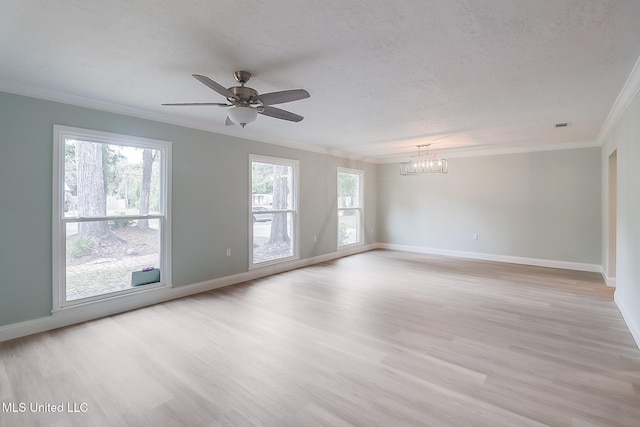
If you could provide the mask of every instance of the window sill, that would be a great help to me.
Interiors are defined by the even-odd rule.
[[[149,303],[154,303],[156,299],[156,295],[166,292],[173,287],[166,283],[158,283],[160,284],[148,285],[135,289],[128,290],[98,296],[93,299],[82,299],[72,302],[68,302],[64,305],[53,309],[52,314],[70,311],[97,310],[100,307],[104,307],[118,311],[122,311],[133,308],[132,306]]]

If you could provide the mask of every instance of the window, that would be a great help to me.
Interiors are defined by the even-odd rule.
[[[363,183],[363,171],[343,168],[338,168],[338,187],[337,191],[338,197],[338,247],[362,243],[362,235],[363,223],[362,219]]]
[[[298,234],[297,225],[297,185],[298,161],[252,155],[250,159],[250,170],[251,178],[249,223],[250,249],[250,267],[258,266],[297,258],[297,238]]]
[[[54,129],[53,228],[54,311],[77,305],[154,288],[166,287],[170,282],[170,223],[169,218],[170,196],[170,166],[171,144],[166,142],[55,125]]]

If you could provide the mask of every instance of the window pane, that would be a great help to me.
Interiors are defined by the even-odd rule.
[[[158,214],[160,209],[160,162],[161,150],[149,149],[66,139],[65,144],[64,199],[65,217],[100,217],[125,214],[134,215]]]
[[[258,162],[252,162],[252,206],[257,206],[262,207],[268,210],[290,210],[293,206],[293,166]]]
[[[272,213],[269,221],[261,221],[255,220],[253,223],[253,263],[255,264],[293,256],[293,246],[292,242],[293,236],[293,213]]]
[[[138,221],[121,219],[109,221],[74,222],[66,224],[66,300],[71,301],[110,293],[132,288],[132,272],[151,267],[160,268],[159,219],[150,219],[146,225],[143,220]]]
[[[344,173],[340,172],[338,175],[338,208],[355,208],[360,207],[360,174]]]
[[[340,246],[357,243],[361,242],[360,235],[361,226],[360,209],[345,209],[338,211],[339,222],[338,227],[338,245]]]

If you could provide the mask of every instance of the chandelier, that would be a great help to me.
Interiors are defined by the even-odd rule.
[[[426,148],[431,144],[426,144],[424,145],[418,145],[418,155],[413,157],[408,162],[401,162],[400,173],[402,176],[413,175],[447,174],[448,170],[448,164],[446,159],[436,158],[436,155],[429,155]],[[424,155],[421,150],[425,146]]]

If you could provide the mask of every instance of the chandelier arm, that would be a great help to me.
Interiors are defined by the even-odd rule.
[[[408,162],[401,162],[401,170],[400,174],[404,176],[409,175],[420,175],[443,174],[448,174],[448,165],[446,159],[440,159],[435,155],[429,156],[428,149],[429,144],[416,145],[418,149],[418,156],[412,156]],[[422,147],[425,147],[425,155],[422,154]]]

